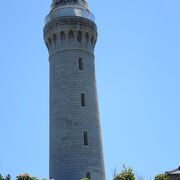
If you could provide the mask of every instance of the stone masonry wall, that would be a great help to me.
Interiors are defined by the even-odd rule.
[[[46,25],[44,31],[45,41],[50,54],[49,60],[50,64],[50,178],[54,178],[56,180],[79,180],[89,174],[91,180],[105,180],[104,165],[100,127],[96,86],[94,55],[94,48],[97,38],[96,25],[88,20],[78,17],[68,17],[58,19]],[[84,132],[87,132],[88,145],[84,145]],[[85,106],[82,106],[81,94],[84,94],[85,98]],[[79,63],[80,59],[82,61],[81,68]]]

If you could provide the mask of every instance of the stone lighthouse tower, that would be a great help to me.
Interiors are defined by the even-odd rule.
[[[50,168],[50,178],[57,180],[79,180],[85,177],[87,177],[92,180],[105,180],[104,163],[103,157],[100,125],[98,108],[98,104],[96,88],[95,68],[94,59],[94,49],[97,37],[97,29],[94,17],[89,10],[85,0],[53,0],[50,13],[48,15],[45,20],[44,35],[44,39],[49,52],[50,76],[50,160],[49,164]]]

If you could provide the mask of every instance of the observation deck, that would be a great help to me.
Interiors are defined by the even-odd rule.
[[[51,11],[46,17],[45,20],[45,24],[46,24],[55,19],[62,17],[71,17],[73,16],[85,18],[90,20],[94,22],[95,22],[95,16],[86,8],[84,6],[72,4],[73,5],[67,5],[54,7]]]

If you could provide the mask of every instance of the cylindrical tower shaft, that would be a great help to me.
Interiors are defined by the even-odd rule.
[[[105,180],[104,165],[101,136],[96,88],[95,68],[94,59],[94,48],[97,37],[97,29],[93,19],[93,15],[89,12],[85,6],[72,3],[67,0],[65,4],[53,4],[52,9],[46,20],[46,24],[44,28],[44,36],[45,42],[49,51],[50,75],[50,165],[50,178],[54,178],[56,180],[79,180],[85,176],[93,180]]]

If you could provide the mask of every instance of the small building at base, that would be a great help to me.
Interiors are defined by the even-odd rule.
[[[167,171],[166,173],[168,177],[168,180],[180,180],[180,165],[178,168],[170,171]]]

